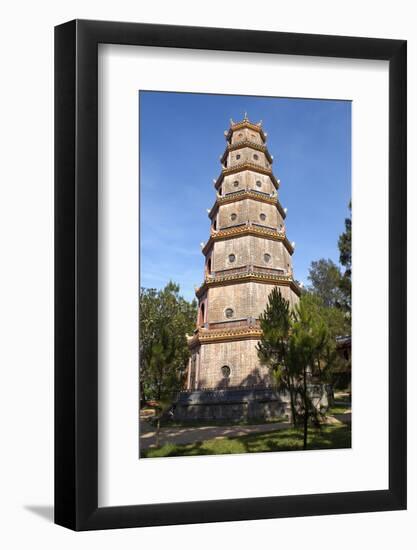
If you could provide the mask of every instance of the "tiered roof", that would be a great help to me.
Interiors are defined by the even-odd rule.
[[[300,288],[293,278],[292,270],[287,271],[263,266],[248,265],[235,268],[225,269],[207,274],[203,283],[196,291],[196,297],[201,298],[209,288],[251,282],[289,287],[296,295],[300,296]],[[199,327],[189,341],[190,347],[204,343],[248,339],[259,339],[262,332],[257,319],[248,318],[214,323],[208,323],[203,327]],[[267,135],[262,128],[262,122],[254,124],[248,120],[246,113],[244,119],[240,122],[231,121],[230,127],[225,133],[227,145],[221,159],[222,164],[226,164],[228,154],[233,151],[247,147],[264,153],[269,163],[272,164],[273,158],[270,154],[265,143]],[[216,241],[238,238],[249,235],[282,242],[291,256],[294,251],[294,243],[289,242],[286,235],[285,228],[281,231],[274,227],[267,227],[262,224],[248,221],[235,226],[215,230],[211,228],[209,240],[202,247],[203,254],[207,255]],[[217,194],[216,201],[208,212],[209,218],[213,219],[220,206],[244,200],[253,200],[276,206],[282,218],[286,218],[286,211],[280,204],[276,191],[270,194],[252,189],[241,189],[224,195]],[[223,166],[220,176],[213,182],[217,190],[226,176],[247,170],[262,174],[267,175],[277,191],[280,182],[275,177],[271,168],[262,166],[252,162],[243,162],[231,167]],[[261,136],[262,144],[254,141],[247,137],[234,143],[230,143],[234,132],[245,128],[256,132]]]

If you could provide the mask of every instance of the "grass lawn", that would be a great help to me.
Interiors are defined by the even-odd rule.
[[[153,448],[142,451],[141,458],[177,456],[189,456],[219,454],[235,454],[257,452],[268,452],[302,450],[303,440],[303,429],[289,429],[271,432],[256,433],[238,437],[230,438],[212,439],[185,445],[166,444],[157,449]],[[351,428],[342,424],[325,426],[320,429],[309,429],[308,440],[308,450],[318,449],[351,448]]]
[[[248,419],[239,421],[227,420],[193,420],[181,422],[182,421],[171,421],[161,420],[161,427],[177,428],[187,428],[219,426],[246,426],[272,423],[283,422],[287,421],[287,418],[283,416],[283,417],[274,418],[270,419]]]
[[[327,412],[327,414],[332,415],[343,414],[351,408],[345,405],[341,405],[335,404],[334,406],[329,408]]]
[[[328,409],[327,414],[333,415],[338,414],[344,414],[348,409],[349,411],[351,407],[350,403],[350,400],[347,401],[339,398],[334,399],[334,405]]]

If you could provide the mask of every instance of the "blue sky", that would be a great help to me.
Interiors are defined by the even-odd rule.
[[[321,258],[329,258],[338,263],[339,255],[337,244],[339,234],[344,231],[344,219],[349,215],[348,206],[351,196],[351,102],[339,101],[157,92],[143,92],[139,93],[140,111],[140,239],[141,249],[140,284],[144,287],[162,288],[170,279],[180,284],[181,294],[188,299],[194,298],[194,286],[202,283],[204,259],[199,244],[207,241],[210,225],[206,210],[214,204],[215,192],[212,180],[219,176],[221,168],[219,158],[226,146],[224,132],[229,126],[229,120],[241,121],[246,110],[251,122],[263,121],[263,128],[268,133],[267,146],[274,158],[273,171],[282,184],[278,192],[281,204],[288,209],[286,224],[288,239],[296,242],[293,262],[296,278],[306,284],[311,262]]]

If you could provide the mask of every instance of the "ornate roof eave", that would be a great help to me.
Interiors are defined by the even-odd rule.
[[[248,162],[244,162],[233,167],[223,168],[221,173],[215,183],[215,188],[218,189],[223,180],[225,176],[248,170],[259,173],[269,176],[275,188],[278,189],[279,187],[279,182],[275,177],[271,169],[265,168],[257,164]]]
[[[216,201],[210,210],[208,214],[209,218],[212,219],[218,209],[220,205],[233,203],[238,201],[245,200],[253,200],[264,203],[270,204],[276,206],[282,218],[284,219],[286,218],[286,214],[282,206],[276,196],[270,196],[261,194],[251,190],[243,190],[239,193],[231,193],[231,194],[218,197]]]
[[[209,288],[221,286],[225,286],[251,282],[255,282],[263,284],[271,284],[277,286],[289,286],[299,298],[301,291],[299,287],[292,277],[284,276],[274,276],[269,274],[252,272],[247,273],[241,273],[220,277],[206,278],[202,285],[196,289],[195,293],[197,298],[200,298]]]
[[[243,128],[248,128],[252,130],[256,131],[260,134],[263,141],[265,142],[266,140],[266,136],[260,124],[254,124],[250,122],[247,120],[243,120],[243,121],[236,123],[232,123],[226,135],[226,139],[229,140],[231,137],[233,132]]]
[[[228,144],[221,158],[221,163],[224,164],[227,158],[229,152],[247,147],[251,148],[264,153],[268,160],[272,165],[273,159],[266,146],[266,145],[253,142],[249,140],[243,140],[232,144]]]
[[[244,236],[254,236],[282,242],[290,254],[291,256],[294,252],[294,248],[287,238],[285,233],[270,229],[255,226],[247,224],[249,225],[240,226],[228,229],[213,231],[212,232],[209,239],[202,249],[202,252],[205,256],[213,245],[215,241],[226,240],[233,238]]]
[[[199,329],[192,337],[188,338],[188,345],[191,349],[202,344],[221,342],[226,342],[236,340],[254,339],[259,340],[262,335],[261,329],[257,327],[244,327],[246,328],[241,328],[222,330],[215,330]]]

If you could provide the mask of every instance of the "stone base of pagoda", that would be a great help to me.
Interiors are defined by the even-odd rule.
[[[270,420],[286,418],[291,420],[291,410],[289,394],[283,393],[272,387],[233,387],[235,388],[191,390],[179,392],[173,411],[175,420],[183,421],[229,421],[234,422],[244,420]],[[319,384],[310,384],[309,390],[314,406],[324,411],[333,404],[333,389],[331,385]]]
[[[182,421],[190,421],[199,420],[214,421],[218,420],[225,421],[256,420],[271,420],[285,417],[290,418],[290,409],[289,396],[283,395],[273,388],[243,388],[213,389],[215,390],[206,389],[180,392],[174,408],[174,419]]]

